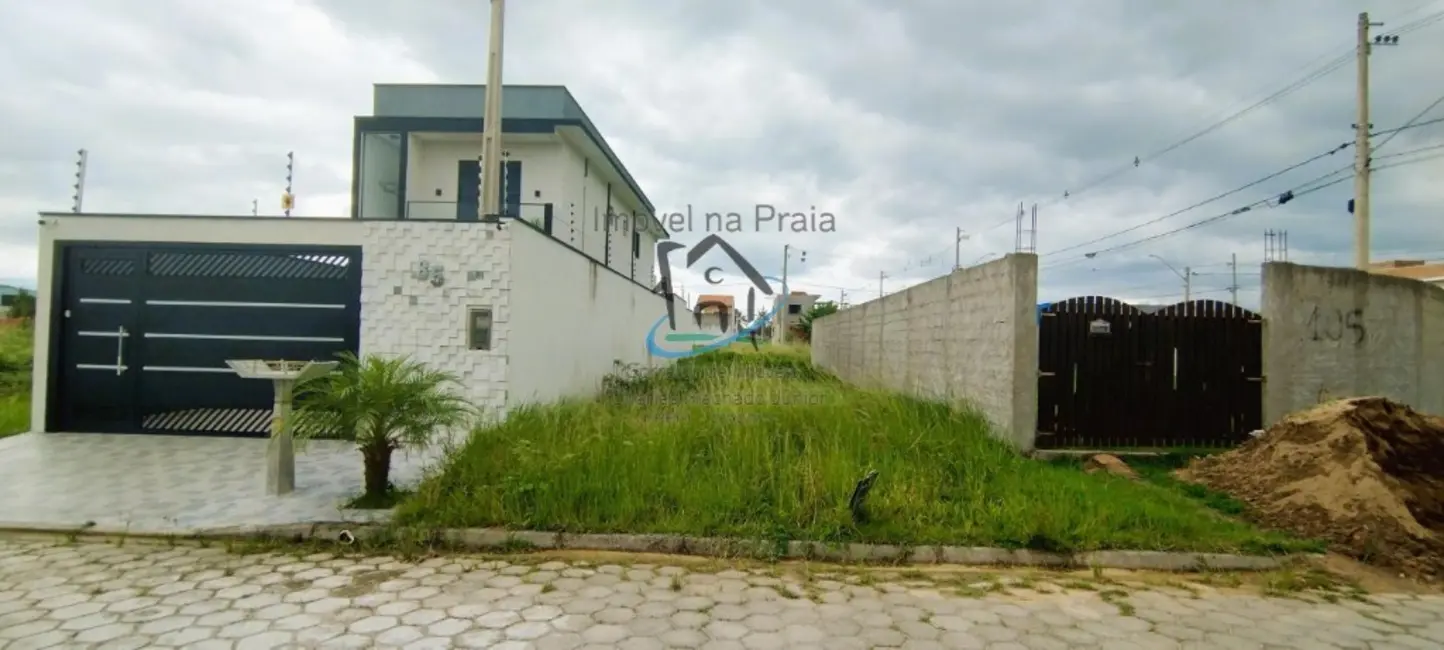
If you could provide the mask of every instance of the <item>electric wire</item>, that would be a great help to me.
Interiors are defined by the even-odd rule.
[[[1348,148],[1353,143],[1344,143],[1320,154],[1289,166],[1241,186],[1213,196],[1167,214],[1094,239],[1046,253],[1046,257],[1092,245],[1183,214],[1264,183]]]
[[[1250,182],[1244,185],[1197,202],[1186,207],[1164,215],[1088,241],[1044,253],[1043,256],[1051,256],[1092,245],[1186,213],[1271,180],[1353,146],[1354,142],[1345,142],[1329,150]],[[1435,123],[1444,122],[1444,118],[1421,123],[1417,120],[1444,102],[1444,96],[1441,97],[1403,126],[1374,133],[1370,135],[1390,134],[1390,139],[1403,131]],[[1438,147],[1426,147],[1405,153],[1413,153],[1429,150]],[[1332,176],[1352,168],[1352,166],[1331,173],[1327,176]],[[1387,159],[1399,154],[1387,156],[1381,156],[1374,159]],[[1388,138],[1381,145],[1388,143]]]
[[[1347,65],[1356,54],[1358,47],[1351,47],[1346,51],[1333,57],[1328,63],[1279,90],[1254,103],[1219,120],[1188,136],[1146,156],[1137,156],[1132,163],[1126,164],[1074,190],[1066,190],[1062,196],[1040,203],[1039,207],[1056,204],[1113,179],[1144,162],[1158,158],[1216,131],[1250,113],[1275,102],[1329,75]],[[1444,20],[1444,9],[1409,23],[1395,30],[1385,32],[1381,35],[1397,36],[1413,32]],[[1017,220],[1013,217],[999,222],[980,231],[987,232]],[[1298,68],[1290,77],[1299,69],[1311,68],[1318,61],[1331,55],[1325,54]],[[1411,14],[1430,4],[1426,2],[1403,13],[1399,17]]]
[[[1387,145],[1402,132],[1415,127],[1418,122],[1426,115],[1442,104],[1444,104],[1444,95],[1441,95],[1430,104],[1402,126],[1396,129],[1390,130],[1388,137],[1376,145],[1371,146],[1371,155]],[[1444,119],[1444,117],[1439,120],[1431,120],[1430,123],[1434,123]]]
[[[1130,248],[1171,236],[1175,234],[1224,220],[1249,212],[1258,207],[1275,207],[1303,196],[1352,179],[1348,176],[1331,180],[1330,178],[1352,170],[1352,165],[1313,179],[1279,195],[1265,199],[1167,231],[1099,250],[1087,253],[1082,256],[1044,267],[1048,269],[1069,265],[1088,259],[1092,259],[1102,254]],[[1444,153],[1394,163],[1377,167],[1371,167],[1371,171],[1375,171],[1414,164],[1444,157]]]

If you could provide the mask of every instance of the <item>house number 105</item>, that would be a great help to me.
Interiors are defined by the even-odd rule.
[[[1366,331],[1363,321],[1362,309],[1345,310],[1334,308],[1324,308],[1314,305],[1307,323],[1313,341],[1325,340],[1336,341],[1349,340],[1355,345],[1362,345],[1366,338]]]

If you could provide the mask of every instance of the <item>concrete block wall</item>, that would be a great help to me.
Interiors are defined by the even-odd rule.
[[[515,226],[501,229],[478,223],[383,221],[366,220],[363,234],[360,354],[406,355],[435,369],[451,372],[461,380],[465,396],[474,404],[495,415],[503,415],[507,403],[510,326],[509,290],[512,279],[510,269],[510,244]],[[470,350],[468,338],[468,309],[475,307],[492,309],[491,350]],[[442,267],[442,285],[414,277],[413,270],[421,263]]]
[[[1022,451],[1032,450],[1036,434],[1038,366],[1037,257],[1031,254],[1016,254],[982,265],[963,269],[906,290],[829,315],[813,323],[812,361],[850,382],[978,408],[992,422],[996,434]]]
[[[1263,369],[1265,377],[1263,418],[1266,426],[1277,422],[1288,414],[1333,399],[1356,396],[1386,396],[1426,412],[1444,414],[1444,289],[1416,280],[1379,275],[1348,268],[1320,267],[1270,262],[1263,267],[1262,311],[1265,321]]]

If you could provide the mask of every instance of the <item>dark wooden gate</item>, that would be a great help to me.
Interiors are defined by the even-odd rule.
[[[1176,304],[1148,313],[1113,298],[1089,295],[1040,306],[1039,447],[1214,447],[1236,445],[1261,426],[1262,390],[1261,376],[1262,320],[1255,312],[1217,301],[1203,300]]]

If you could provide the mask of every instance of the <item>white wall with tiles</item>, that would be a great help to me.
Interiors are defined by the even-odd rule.
[[[499,229],[491,224],[450,222],[367,221],[363,245],[360,350],[362,354],[406,355],[431,367],[455,373],[463,382],[466,397],[478,406],[496,415],[504,415],[508,388],[508,349],[511,333],[511,315],[509,307],[511,226]],[[493,310],[490,350],[472,350],[468,338],[468,314],[473,307]]]

